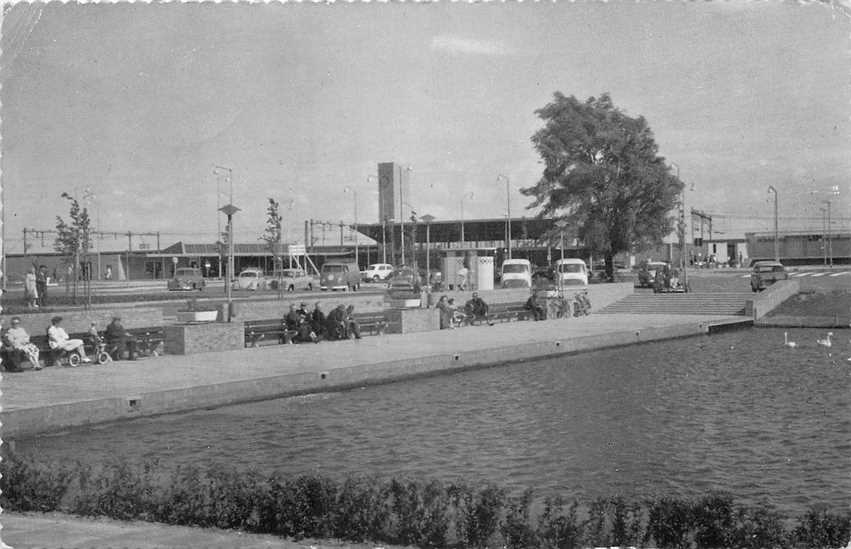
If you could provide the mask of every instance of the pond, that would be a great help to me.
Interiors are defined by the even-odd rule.
[[[683,497],[700,495],[713,488],[728,491],[745,504],[765,500],[794,515],[819,502],[844,510],[851,501],[851,412],[849,386],[851,347],[842,331],[831,349],[816,344],[823,331],[789,330],[798,348],[785,348],[783,329],[752,329],[715,335],[639,345],[326,394],[288,398],[131,421],[18,441],[18,450],[39,460],[134,461],[157,459],[166,466],[221,463],[264,472],[320,473],[335,477],[356,473],[492,482],[514,489],[532,487],[538,496],[559,494],[570,497],[669,495]]]

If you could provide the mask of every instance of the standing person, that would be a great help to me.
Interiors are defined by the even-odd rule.
[[[436,306],[439,312],[439,326],[441,330],[452,328],[452,312],[449,308],[448,299],[446,295],[441,295]]]
[[[32,365],[35,370],[42,370],[39,360],[39,351],[38,347],[30,342],[30,336],[20,324],[20,318],[16,316],[11,319],[11,326],[4,335],[6,343],[16,351],[23,353]]]
[[[347,336],[350,337],[354,336],[355,339],[361,339],[360,329],[358,324],[354,317],[354,305],[349,305],[346,309],[345,313],[346,313],[345,319],[347,331]]]
[[[462,266],[457,272],[457,282],[459,290],[466,290],[467,286],[467,281],[469,270],[466,266],[462,265]]]
[[[36,275],[36,285],[38,296],[37,302],[39,306],[43,307],[46,305],[47,291],[47,284],[49,276],[46,265],[41,265]]]
[[[26,301],[29,308],[38,308],[38,297],[37,280],[35,267],[30,267],[25,276],[24,284]]]
[[[85,353],[83,340],[77,339],[71,339],[65,331],[60,325],[62,317],[56,316],[51,319],[51,325],[47,331],[50,349],[59,349],[70,352],[79,352],[83,362],[92,362]]]
[[[311,328],[318,338],[324,338],[327,334],[327,317],[321,309],[321,303],[316,300],[312,313],[311,311],[310,320]]]

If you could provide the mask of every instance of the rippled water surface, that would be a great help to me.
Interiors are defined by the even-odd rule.
[[[334,476],[357,472],[390,476],[404,474],[445,479],[489,480],[512,488],[533,487],[538,495],[559,494],[571,497],[623,494],[627,496],[660,494],[690,496],[721,488],[750,503],[764,498],[785,511],[796,513],[817,502],[844,509],[851,503],[851,410],[849,392],[851,347],[844,332],[830,350],[815,344],[822,331],[794,330],[788,333],[800,346],[794,350],[783,346],[783,330],[755,329],[716,335],[634,346],[322,395],[277,400],[140,420],[18,442],[20,450],[39,459],[105,461],[116,457],[133,460],[159,459],[164,465],[223,463],[262,471],[317,472]]]

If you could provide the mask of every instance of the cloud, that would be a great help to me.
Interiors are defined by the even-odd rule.
[[[481,40],[445,35],[433,37],[431,44],[431,48],[437,51],[441,51],[453,54],[494,55],[506,55],[510,53],[508,49],[504,44],[495,41]]]

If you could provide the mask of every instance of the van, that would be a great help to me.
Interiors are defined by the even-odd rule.
[[[780,280],[788,280],[788,273],[782,263],[775,261],[756,261],[753,266],[750,279],[751,287],[753,292],[761,291]]]
[[[563,286],[578,285],[588,285],[588,272],[586,264],[582,259],[572,258],[557,260],[555,269],[558,277],[558,283]]]
[[[322,265],[320,273],[320,289],[324,291],[329,290],[356,290],[360,288],[361,274],[358,265],[353,261],[329,261]]]
[[[525,259],[508,259],[503,262],[501,270],[501,286],[504,288],[530,288],[532,284],[532,269],[530,261]]]

